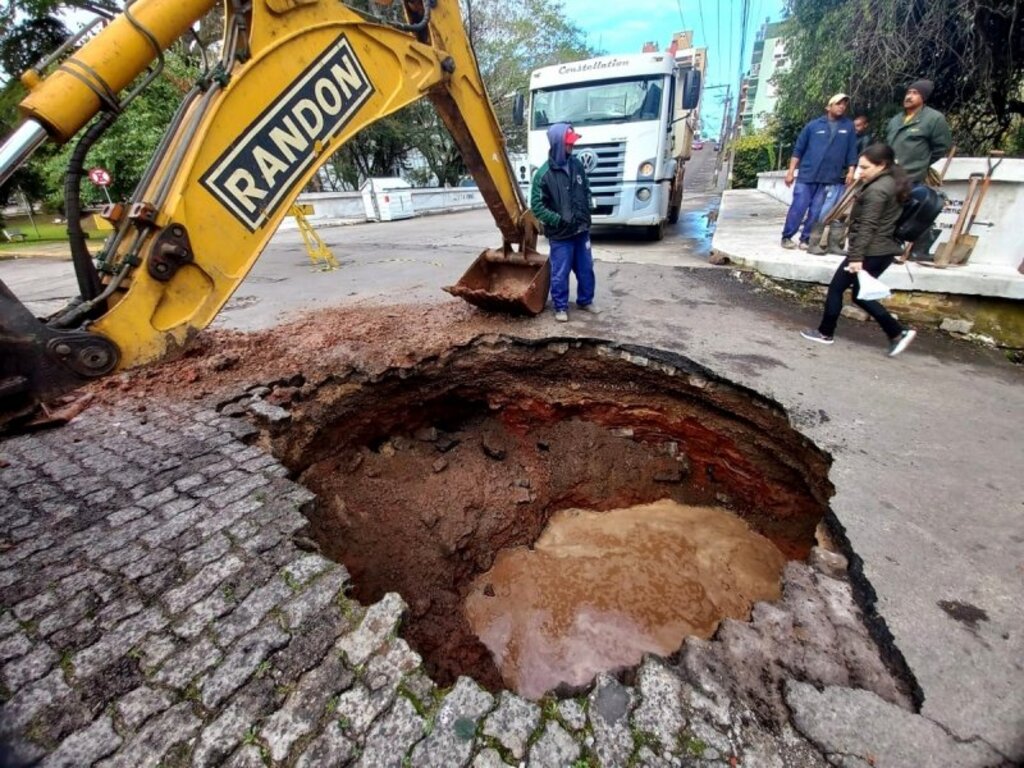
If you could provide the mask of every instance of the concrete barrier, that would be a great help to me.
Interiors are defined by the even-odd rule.
[[[297,203],[312,206],[313,212],[306,217],[314,227],[367,222],[367,218],[361,193],[357,191],[345,192],[305,193],[299,196]],[[411,192],[416,215],[427,215],[460,211],[486,207],[478,187],[454,187],[450,188],[413,188]],[[287,216],[280,226],[282,230],[295,229],[297,225],[294,218]]]

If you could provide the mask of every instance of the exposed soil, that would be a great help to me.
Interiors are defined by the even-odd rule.
[[[486,648],[475,639],[463,615],[462,603],[474,577],[490,567],[499,549],[534,543],[554,511],[571,507],[605,510],[668,498],[685,504],[729,507],[791,558],[806,558],[829,498],[828,458],[791,428],[783,411],[771,401],[720,379],[687,359],[654,350],[584,341],[526,341],[487,336],[415,363],[372,374],[351,369],[316,386],[305,385],[294,398],[290,421],[266,428],[269,446],[321,499],[312,519],[312,533],[325,553],[350,567],[359,601],[375,601],[388,591],[399,591],[410,605],[412,614],[403,634],[425,658],[435,680],[443,685],[466,673],[494,690],[503,684]]]

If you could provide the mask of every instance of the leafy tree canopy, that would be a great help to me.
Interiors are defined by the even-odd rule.
[[[870,115],[877,135],[883,128],[883,122],[899,111],[906,85],[919,78],[933,79],[937,89],[928,103],[948,115],[961,153],[982,151],[1005,142],[1024,115],[1024,19],[1019,0],[789,0],[786,38],[790,68],[776,77],[781,95],[777,109],[781,137],[790,143],[805,121],[820,114],[831,93],[850,93],[854,110]]]

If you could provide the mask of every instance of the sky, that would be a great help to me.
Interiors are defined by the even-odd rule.
[[[740,68],[745,72],[749,69],[753,42],[760,27],[767,17],[774,21],[782,18],[784,0],[750,0],[750,19],[742,66],[740,59],[740,23],[742,0],[628,0],[624,2],[583,0],[562,0],[567,16],[586,33],[589,44],[610,54],[639,53],[645,41],[656,41],[662,50],[667,47],[674,32],[688,29],[693,30],[695,47],[708,47],[708,76],[705,84],[712,86],[730,84],[735,98],[740,79]],[[713,88],[705,92],[702,102],[702,116],[705,136],[718,136],[722,117],[725,88]]]

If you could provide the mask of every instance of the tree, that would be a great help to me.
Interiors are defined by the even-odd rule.
[[[125,110],[114,124],[93,146],[86,157],[86,167],[100,166],[111,172],[114,181],[108,191],[113,199],[128,199],[141,178],[184,95],[198,75],[195,65],[173,50],[165,53],[165,70]],[[55,209],[63,209],[63,179],[68,160],[77,140],[73,140],[42,162],[42,173],[46,180],[49,191],[47,203]],[[87,183],[83,188],[83,196],[87,202],[105,202],[104,194]]]
[[[535,69],[548,65],[592,57],[599,53],[587,43],[584,32],[569,19],[560,0],[522,0],[513,4],[502,0],[466,0],[464,18],[483,78],[509,146],[513,151],[526,150],[526,129],[514,125],[512,119],[513,93],[527,93],[530,73]]]
[[[899,110],[906,84],[923,77],[934,80],[937,86],[929,104],[948,114],[960,152],[980,152],[1001,143],[1024,112],[1024,20],[1018,0],[789,0],[786,39],[791,68],[776,77],[781,95],[777,109],[782,137],[789,142],[808,119],[819,114],[831,93],[848,92],[856,110],[870,114],[877,129]]]

